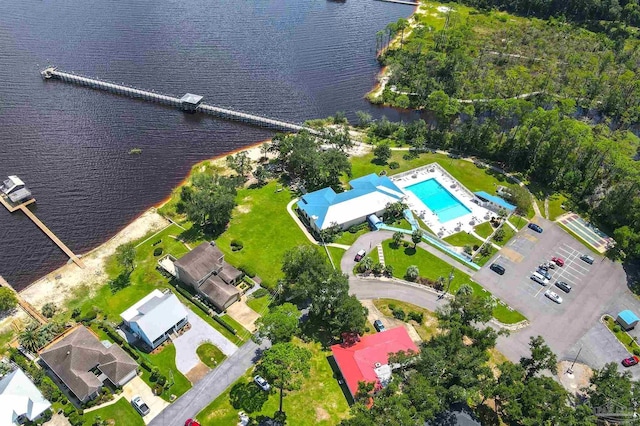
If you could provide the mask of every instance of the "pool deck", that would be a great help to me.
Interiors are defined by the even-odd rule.
[[[442,238],[462,231],[470,233],[479,224],[487,221],[497,214],[471,201],[475,198],[474,194],[462,185],[440,166],[436,163],[427,165],[389,178],[407,195],[406,202],[411,210],[424,221],[424,223]],[[421,200],[411,191],[407,187],[429,180],[434,179],[455,198],[471,212],[445,222],[441,222],[439,217]]]

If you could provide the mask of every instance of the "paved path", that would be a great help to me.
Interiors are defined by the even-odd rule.
[[[200,360],[196,352],[197,347],[203,343],[209,341],[216,346],[228,357],[238,350],[238,347],[188,308],[188,315],[191,328],[173,341],[176,351],[176,366],[181,373],[186,374],[193,368],[199,364]]]
[[[152,426],[182,426],[186,419],[193,418],[210,403],[214,400],[247,371],[259,358],[260,353],[268,347],[268,341],[259,346],[252,341],[248,341],[235,352],[188,391],[170,405],[149,423]]]

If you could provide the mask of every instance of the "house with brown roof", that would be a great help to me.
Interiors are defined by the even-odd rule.
[[[191,287],[208,300],[218,309],[222,311],[240,299],[241,293],[235,286],[243,278],[243,273],[225,262],[223,254],[214,242],[203,243],[181,258],[174,263],[177,278]]]
[[[90,331],[85,326],[79,326],[65,337],[45,348],[40,354],[40,358],[45,365],[70,391],[77,399],[84,403],[96,397],[101,389],[106,383],[115,386],[122,386],[135,377],[138,371],[138,364],[118,346],[106,341],[102,342]]]

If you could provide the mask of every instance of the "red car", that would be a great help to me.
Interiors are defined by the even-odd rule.
[[[185,426],[201,426],[196,420],[192,419],[188,419],[185,423]]]
[[[552,257],[552,259],[551,260],[559,266],[561,267],[564,266],[564,260],[562,258],[558,257]]]
[[[622,361],[622,365],[626,367],[634,366],[640,362],[640,358],[637,357],[637,356],[634,356],[627,358]]]

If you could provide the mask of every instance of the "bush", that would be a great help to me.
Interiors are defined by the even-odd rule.
[[[637,356],[640,356],[640,348],[636,347],[634,347],[633,350],[633,354]]]
[[[392,311],[393,316],[398,319],[404,321],[406,316],[405,312],[402,309],[398,308]]]
[[[74,308],[71,314],[71,318],[75,319],[81,315],[81,309],[79,307],[75,307],[77,308]]]
[[[424,313],[412,311],[408,313],[408,319],[411,320],[412,320],[419,324],[422,324],[424,319]]]
[[[479,245],[475,244],[473,246],[473,251],[477,251],[479,249]]]
[[[161,243],[162,241],[162,239],[159,239],[152,243],[152,246],[155,246]]]
[[[394,169],[398,169],[400,166],[398,162],[393,161],[388,164],[389,168],[393,170]]]
[[[92,321],[96,319],[98,314],[97,308],[93,307],[83,316],[83,317],[80,321],[84,323],[87,323]]]
[[[616,334],[617,333],[621,331],[621,327],[618,325],[614,325],[613,330]]]
[[[156,257],[160,256],[163,252],[163,251],[162,247],[158,247],[154,249],[153,253],[154,257]]]
[[[412,265],[408,267],[406,272],[405,277],[408,281],[416,281],[419,275],[419,270],[417,266],[413,265]]]
[[[504,239],[505,235],[505,232],[503,228],[499,228],[494,234],[493,239],[498,242],[500,242]]]
[[[463,250],[464,252],[465,253],[471,255],[473,251],[471,245],[465,245]]]
[[[214,314],[213,319],[229,331],[234,335],[238,334],[237,333],[237,331],[230,325],[217,315],[215,315]]]
[[[254,298],[261,298],[266,296],[270,294],[268,290],[262,287],[252,293],[251,296]]]
[[[165,383],[166,385],[167,380],[166,376],[162,375],[158,375],[157,382],[158,385],[164,387]]]
[[[249,266],[245,265],[242,265],[237,268],[251,278],[253,278],[257,275],[256,274],[253,268]]]
[[[52,318],[55,314],[57,310],[57,306],[53,302],[49,302],[44,305],[43,306],[41,311],[43,316],[47,318]]]
[[[232,251],[239,251],[243,249],[243,244],[241,241],[234,239],[230,242],[230,244]],[[247,275],[249,275],[248,273]]]
[[[388,308],[392,311],[396,309],[396,305],[392,303],[389,303],[388,306]]]

